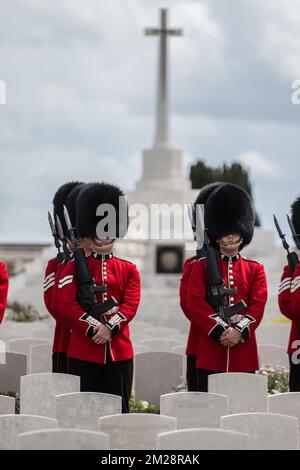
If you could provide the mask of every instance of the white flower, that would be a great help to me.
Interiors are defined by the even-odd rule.
[[[143,409],[145,409],[149,407],[149,403],[146,401],[143,400],[139,401],[139,403]]]

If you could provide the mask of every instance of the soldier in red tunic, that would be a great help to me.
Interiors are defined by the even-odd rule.
[[[4,316],[6,306],[8,290],[8,275],[6,265],[4,262],[0,261],[0,325],[2,321]]]
[[[122,215],[119,205],[120,199],[125,196],[118,187],[105,183],[95,183],[86,185],[79,195],[77,201],[77,228],[79,236],[84,239],[92,251],[92,255],[86,257],[89,270],[97,286],[101,287],[101,292],[96,293],[97,305],[84,310],[78,301],[79,287],[76,266],[74,260],[69,261],[64,271],[59,284],[59,307],[60,313],[72,327],[70,341],[68,349],[68,372],[81,377],[81,391],[91,391],[115,394],[122,397],[122,406],[123,412],[128,412],[132,384],[133,364],[133,349],[130,338],[129,329],[129,323],[136,314],[140,299],[140,278],[136,266],[130,262],[114,256],[113,247],[115,239],[125,235],[124,228],[119,222]],[[108,203],[115,211],[114,223],[110,220],[104,224],[107,228],[106,236],[99,235],[99,224],[105,221],[105,215],[99,215],[99,209]],[[105,313],[100,321],[95,318],[94,311],[113,298],[117,304]],[[127,222],[127,206],[125,217]]]
[[[289,386],[290,392],[300,392],[300,287],[300,265],[298,263],[293,274],[288,265],[284,267],[278,290],[278,302],[281,313],[286,317],[291,320],[291,328],[287,352],[289,356],[290,367]],[[292,213],[292,220],[296,233],[300,234],[300,198],[297,198],[292,205],[291,209]]]
[[[44,302],[47,309],[56,322],[53,342],[52,367],[52,372],[65,372],[66,354],[62,351],[60,349],[61,322],[58,317],[57,309],[55,303],[55,293],[60,273],[64,266],[64,262],[61,262],[58,256],[49,260],[45,271],[44,284]],[[78,185],[81,183],[77,182],[70,182],[61,186],[54,195],[53,203],[54,213],[54,223],[57,224],[56,218],[57,214],[63,224],[63,206],[69,193]]]
[[[193,264],[197,259],[205,256],[206,252],[205,248],[203,247],[197,250],[196,256],[187,259],[184,264],[182,277],[180,284],[180,305],[183,312],[190,322],[190,327],[187,344],[186,351],[187,360],[186,377],[188,391],[197,391],[197,382],[196,365],[199,331],[198,326],[192,322],[187,307],[187,298],[189,286],[189,279]],[[195,202],[195,207],[197,204],[204,205],[211,193],[223,183],[216,182],[209,184],[202,188]],[[196,227],[196,220],[193,221],[191,226]],[[195,240],[197,238],[196,233],[194,233]],[[195,215],[194,210],[193,213]]]
[[[225,286],[232,289],[237,288],[236,294],[228,295],[226,299],[227,306],[231,306],[242,300],[247,304],[246,309],[230,318],[227,323],[208,302],[207,293],[207,286],[206,257],[198,259],[193,265],[190,276],[187,308],[193,323],[199,327],[199,335],[196,366],[197,370],[197,386],[199,391],[207,391],[209,374],[220,372],[254,372],[258,367],[258,358],[255,331],[262,319],[267,298],[267,284],[263,265],[240,255],[240,250],[251,241],[254,229],[254,213],[249,195],[241,188],[231,184],[223,184],[212,193],[205,204],[205,224],[211,244],[218,252],[218,261]]]
[[[55,314],[58,332],[57,339],[57,372],[64,373],[68,373],[67,357],[67,353],[70,337],[71,325],[66,323],[65,318],[60,315],[59,308],[59,303],[58,299],[59,295],[59,290],[58,288],[60,281],[64,276],[64,270],[67,264],[68,258],[59,263],[57,268],[53,290],[51,309]],[[68,238],[68,230],[65,221],[63,211],[63,204],[67,207],[72,222],[75,227],[76,217],[76,201],[80,191],[84,187],[84,183],[79,183],[71,189],[72,190],[67,192],[66,197],[62,197],[59,201],[57,197],[56,211],[60,221],[64,237],[68,242],[68,248],[70,252],[70,256],[72,259],[72,253],[73,249],[72,244]],[[84,247],[82,241],[79,239],[79,244]],[[89,254],[91,250],[87,250],[87,254]]]

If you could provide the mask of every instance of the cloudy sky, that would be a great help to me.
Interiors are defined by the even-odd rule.
[[[150,147],[153,140],[157,49],[157,39],[143,36],[143,27],[157,25],[159,7],[169,7],[171,26],[184,28],[184,37],[171,39],[171,73],[172,142],[185,151],[185,173],[193,161],[204,159],[212,165],[239,160],[251,170],[256,206],[266,228],[272,228],[272,212],[276,212],[282,222],[293,198],[300,192],[300,106],[292,103],[292,82],[300,78],[300,0],[169,0],[0,0],[0,79],[6,84],[6,105],[0,104],[0,158],[1,166],[0,205],[0,241],[50,241],[46,212],[58,186],[68,180],[95,181],[105,178],[132,190],[141,170],[141,149]]]

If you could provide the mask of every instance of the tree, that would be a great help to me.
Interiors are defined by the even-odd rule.
[[[199,189],[207,184],[219,181],[222,182],[237,184],[247,191],[247,192],[253,201],[252,185],[248,171],[240,163],[236,162],[229,164],[223,163],[223,165],[214,168],[207,165],[205,161],[200,160],[191,166],[190,171],[190,179],[193,189]],[[259,217],[255,210],[255,226],[259,226],[261,225]]]

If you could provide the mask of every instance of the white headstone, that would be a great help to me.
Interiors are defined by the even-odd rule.
[[[267,378],[262,375],[242,373],[224,373],[220,374],[210,375],[208,379],[208,392],[226,395],[229,397],[229,414],[251,412],[267,411]]]
[[[153,327],[154,326],[150,323],[149,322],[137,321],[135,319],[131,322],[130,323],[130,333],[133,334],[141,334],[146,330]]]
[[[186,349],[186,344],[182,344],[178,346],[174,346],[172,349],[172,353],[173,352],[180,354],[185,355]]]
[[[71,393],[56,395],[56,415],[59,427],[98,430],[98,418],[104,416],[122,413],[122,400],[120,396],[112,395],[103,393],[83,392]]]
[[[200,392],[182,392],[170,394],[162,395],[160,399],[160,413],[167,416],[171,416],[177,419],[177,425],[178,429],[183,428],[197,428],[204,427],[217,428],[220,424],[220,417],[228,413],[228,398],[227,396],[210,393]]]
[[[160,401],[160,395],[173,392],[175,391],[177,386],[181,383],[183,372],[183,364],[182,355],[170,352],[147,352],[145,353],[137,354],[135,358],[135,397],[137,401],[144,400],[159,407]]]
[[[51,344],[50,341],[43,339],[29,337],[27,338],[16,339],[14,340],[8,341],[7,346],[8,351],[11,352],[19,353],[29,355],[31,346],[43,344]]]
[[[161,450],[248,450],[248,434],[237,432],[218,429],[204,428],[200,428],[198,429],[186,429],[177,431],[162,433],[158,435],[158,449]]]
[[[19,393],[20,391],[20,377],[27,373],[27,355],[22,354],[7,352],[3,359],[5,363],[0,362],[0,391],[3,392],[10,392],[8,391]]]
[[[280,366],[284,367],[289,371],[289,360],[287,352],[286,347],[275,345],[265,345],[261,344],[259,347],[259,351],[260,367],[268,365],[272,367]]]
[[[35,416],[21,415],[9,414],[11,415],[4,415],[0,416],[0,450],[14,450],[18,448],[17,438],[19,433],[40,429],[56,428],[57,424],[56,420],[44,417],[39,416]]]
[[[151,339],[145,339],[140,342],[141,346],[145,346],[149,351],[167,351],[172,352],[172,349],[180,344],[178,340],[169,339],[165,338],[153,338]]]
[[[282,393],[274,395],[268,395],[268,411],[271,413],[277,413],[297,417],[300,425],[300,392],[291,392],[287,393]]]
[[[149,339],[156,339],[161,338],[168,339],[172,339],[173,336],[178,336],[179,332],[177,329],[164,327],[152,327],[154,328],[149,328],[144,331],[145,335],[146,333]]]
[[[41,339],[45,339],[51,341],[53,340],[54,333],[54,329],[52,328],[43,328],[45,329],[40,329],[33,332],[32,335],[33,337]]]
[[[78,392],[80,391],[80,377],[71,375],[56,373],[44,373],[40,374],[24,375],[21,379],[20,406],[21,413],[26,414],[32,414],[56,418],[56,401],[55,396],[63,393]]]
[[[13,414],[15,413],[15,398],[7,396],[1,395],[0,396],[0,415]]]
[[[254,450],[280,450],[297,449],[298,445],[298,439],[297,418],[291,416],[287,416],[279,414],[267,413],[244,413],[221,417],[221,427],[228,430],[233,430],[239,432],[243,432],[249,434],[249,449]]]
[[[93,431],[73,429],[54,429],[52,430],[46,430],[22,433],[18,436],[18,448],[21,450],[108,450],[108,436],[102,433]]]
[[[133,414],[127,414],[110,416],[99,418],[98,422],[99,426],[99,431],[103,432],[109,435],[109,446],[110,450],[115,450],[119,449],[124,450],[149,450],[156,449],[157,441],[157,433],[174,430],[177,428],[176,419],[160,415],[150,414]]]
[[[272,324],[268,325],[262,325],[258,327],[256,331],[256,335],[257,341],[259,346],[265,344],[269,344],[287,347],[290,331],[290,324]]]
[[[24,337],[11,334],[5,334],[1,332],[0,335],[0,341],[4,342],[6,346],[6,350],[7,350],[7,346],[9,342],[13,340],[21,339]]]
[[[29,356],[29,370],[30,374],[43,373],[50,373],[52,370],[52,347],[51,343],[47,344],[40,344],[31,346]]]
[[[149,348],[147,346],[139,344],[139,343],[133,345],[134,351],[134,353],[135,355],[146,352],[149,352]]]

